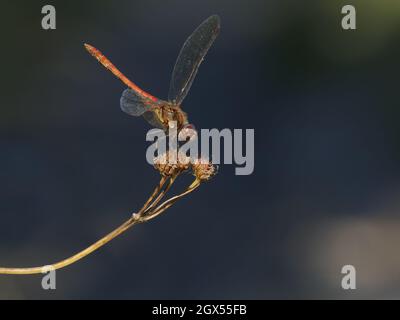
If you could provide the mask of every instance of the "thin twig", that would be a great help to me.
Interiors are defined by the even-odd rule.
[[[170,207],[180,199],[186,195],[192,192],[201,185],[201,181],[197,179],[195,179],[191,185],[183,192],[180,194],[170,198],[160,205],[149,214],[145,215],[143,218],[144,221],[148,221],[154,218],[159,215]]]
[[[154,208],[165,195],[168,191],[172,185],[175,181],[178,175],[172,175],[170,178],[168,183],[164,190],[160,192],[157,198],[146,208],[142,214],[143,216],[149,213],[152,208]]]
[[[129,219],[116,229],[95,243],[85,249],[74,255],[66,259],[49,266],[54,270],[62,268],[72,264],[90,254],[104,245],[116,237],[124,232],[132,226],[143,221],[136,220],[132,217]],[[19,268],[0,268],[0,274],[36,274],[45,272],[47,270],[48,272],[48,265],[44,266],[37,267]]]
[[[142,217],[143,212],[144,212],[151,200],[155,197],[167,180],[168,179],[162,176],[160,182],[144,205],[139,212],[141,214],[136,214],[131,217],[121,225],[117,228],[90,246],[74,255],[68,258],[54,264],[37,267],[17,268],[0,268],[0,274],[38,274],[47,271],[49,267],[55,270],[65,267],[74,263],[92,253],[112,240],[130,228],[134,225],[145,221]]]
[[[53,270],[60,269],[72,264],[92,253],[103,246],[135,225],[153,219],[165,211],[181,198],[190,193],[200,186],[201,181],[197,179],[182,193],[167,200],[156,208],[152,209],[163,197],[176,179],[177,175],[170,177],[167,185],[162,192],[161,189],[169,178],[162,177],[158,185],[138,213],[133,215],[130,218],[117,228],[90,246],[70,257],[54,264],[37,267],[19,268],[0,268],[0,274],[39,274],[49,271],[49,267]],[[158,196],[150,206],[149,203],[153,200],[158,193]]]
[[[168,177],[164,176],[162,176],[160,181],[158,185],[153,192],[154,193],[150,196],[141,209],[138,213],[140,215],[142,215],[145,210],[146,210],[150,203],[154,198],[160,191],[164,185],[165,183],[168,179]]]

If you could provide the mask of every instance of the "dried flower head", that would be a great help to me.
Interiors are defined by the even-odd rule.
[[[178,137],[180,141],[184,141],[189,138],[192,140],[197,138],[198,134],[193,124],[191,124],[184,126],[179,132],[179,133]]]
[[[209,160],[200,158],[194,161],[192,165],[194,175],[195,175],[198,180],[205,181],[211,179],[217,172],[217,167],[210,162]]]
[[[172,150],[168,150],[168,151],[158,156],[154,160],[154,165],[155,169],[159,171],[162,175],[166,176],[170,176],[185,171],[189,168],[190,162],[190,158],[183,153],[178,151],[178,152]]]

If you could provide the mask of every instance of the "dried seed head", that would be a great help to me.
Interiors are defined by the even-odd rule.
[[[189,124],[187,125],[185,125],[179,132],[178,139],[179,137],[180,141],[184,141],[188,138],[192,139],[190,140],[197,138],[197,132],[194,126],[195,125]]]
[[[155,169],[159,171],[162,175],[166,176],[170,176],[184,171],[188,169],[190,164],[190,158],[183,153],[170,150],[158,156],[154,160],[154,165]]]
[[[200,159],[195,160],[192,165],[193,171],[196,178],[202,181],[205,181],[211,179],[217,172],[217,167],[210,162],[209,160],[200,158]]]

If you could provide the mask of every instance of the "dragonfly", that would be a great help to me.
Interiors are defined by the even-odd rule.
[[[88,44],[84,45],[88,52],[125,84],[128,88],[124,90],[120,99],[120,108],[126,113],[132,116],[142,116],[154,127],[167,131],[171,124],[176,123],[178,131],[187,128],[194,129],[194,125],[189,123],[187,114],[182,109],[181,104],[188,93],[202,61],[219,33],[220,27],[220,18],[216,15],[212,15],[200,24],[195,30],[187,39],[181,49],[177,59],[173,70],[169,88],[168,101],[160,99],[148,93],[140,88],[115,67],[111,61],[96,48]]]

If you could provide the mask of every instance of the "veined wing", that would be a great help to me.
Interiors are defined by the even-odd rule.
[[[140,116],[147,112],[149,112],[154,109],[159,107],[158,102],[153,101],[139,94],[138,92],[129,88],[124,90],[120,99],[120,106],[123,111],[128,114],[134,116]]]
[[[150,111],[145,111],[147,112],[143,113],[143,116],[148,123],[154,127],[157,128],[161,129],[166,130],[165,126],[159,121],[157,116],[156,116],[154,112]]]
[[[186,96],[196,75],[198,69],[204,57],[219,33],[220,27],[220,20],[217,15],[213,15],[203,22],[189,37],[185,42],[179,54],[172,75],[168,98],[170,102],[180,105],[183,100]]]

